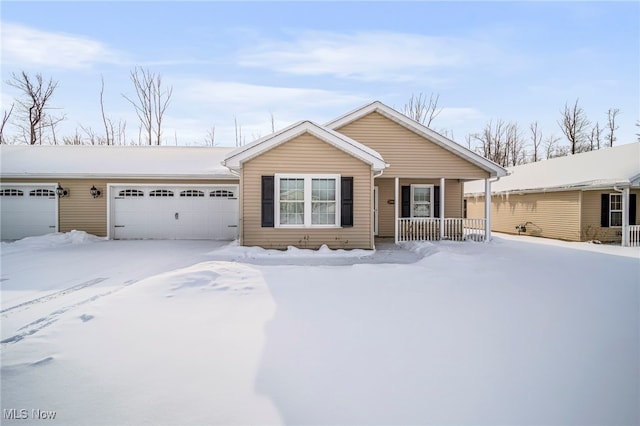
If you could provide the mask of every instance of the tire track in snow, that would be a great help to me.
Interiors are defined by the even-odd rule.
[[[94,285],[104,281],[108,278],[94,278],[94,279],[78,284],[51,294],[33,299],[10,307],[2,310],[0,310],[0,314],[4,314],[7,312],[14,310],[18,308],[32,305],[47,302],[56,298],[69,294]]]
[[[131,280],[124,283],[122,287],[100,294],[95,295],[79,302],[64,307],[55,311],[44,317],[38,319],[18,329],[19,333],[0,341],[2,345],[14,344],[21,341],[27,337],[36,333],[58,321],[63,314],[78,307],[94,301],[103,297],[116,293],[129,286],[136,283],[138,280]],[[91,285],[97,284],[96,280],[104,281],[106,279],[95,279],[85,283],[93,282]],[[33,300],[33,301],[41,299],[48,297],[47,296]],[[90,286],[88,284],[81,288]]]

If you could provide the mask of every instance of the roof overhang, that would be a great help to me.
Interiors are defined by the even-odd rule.
[[[507,175],[507,170],[501,166],[466,148],[452,140],[411,119],[403,114],[388,106],[378,101],[376,101],[350,112],[337,118],[325,124],[325,127],[336,130],[359,119],[371,113],[376,112],[417,134],[486,171],[493,177],[502,177]]]
[[[306,133],[311,135],[370,165],[375,172],[383,170],[388,166],[380,154],[374,150],[348,137],[330,129],[320,126],[310,121],[303,121],[294,124],[273,134],[269,135],[237,149],[226,156],[221,163],[232,171],[237,172],[241,169],[242,164],[280,145]]]

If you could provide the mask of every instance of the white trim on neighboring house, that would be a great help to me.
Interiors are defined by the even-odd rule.
[[[221,163],[232,171],[238,172],[241,168],[243,163],[252,159],[286,142],[306,133],[310,134],[354,157],[370,165],[374,171],[378,172],[383,170],[388,166],[380,154],[368,147],[346,136],[332,130],[323,127],[309,121],[303,121],[294,124],[271,135],[269,135],[237,149],[227,155]]]
[[[487,172],[493,177],[499,177],[508,175],[506,169],[495,163],[483,157],[410,118],[377,100],[371,103],[341,116],[325,124],[325,127],[336,130],[352,122],[373,112],[377,112],[389,119],[399,124],[413,132],[431,141],[437,145],[462,158],[474,164]]]

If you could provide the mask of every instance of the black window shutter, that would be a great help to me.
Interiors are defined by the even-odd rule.
[[[610,208],[609,199],[609,194],[601,194],[601,227],[609,227],[609,206]]]
[[[341,177],[341,227],[353,227],[353,177]]]
[[[274,176],[262,176],[261,199],[261,227],[274,227],[274,211],[275,207],[274,198]]]
[[[636,225],[636,194],[630,194],[629,199],[629,210],[628,208],[629,216],[629,225]]]
[[[434,198],[433,202],[434,208],[434,213],[433,215],[436,219],[440,217],[440,187],[438,186],[434,186],[433,197]]]
[[[411,216],[411,186],[401,186],[401,217],[405,218]]]

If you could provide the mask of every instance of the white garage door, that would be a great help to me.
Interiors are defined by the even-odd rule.
[[[232,240],[238,237],[238,185],[182,186],[158,185],[151,186],[119,185],[110,187],[110,216],[111,237],[115,239],[209,239]]]
[[[1,184],[0,189],[0,240],[11,240],[57,232],[57,200],[55,190],[56,184]]]

